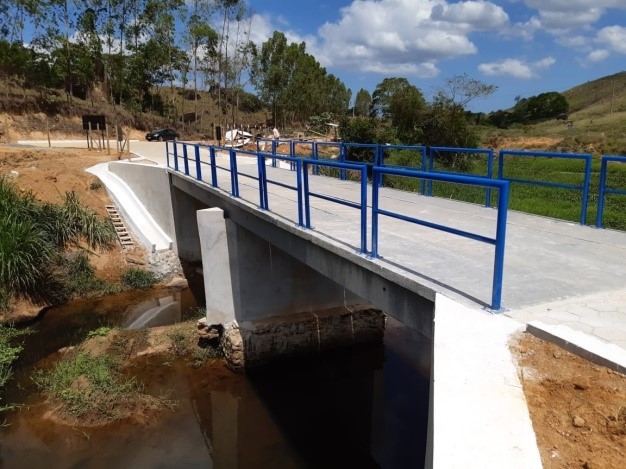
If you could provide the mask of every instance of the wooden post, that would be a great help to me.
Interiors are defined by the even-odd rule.
[[[49,124],[49,119],[47,115],[46,116],[46,128],[47,134],[48,146],[51,147],[50,133]]]
[[[106,138],[107,154],[110,155],[111,155],[110,143],[109,136],[109,128],[110,127],[106,126]]]
[[[130,132],[127,132],[125,143],[126,148],[127,150],[128,156],[129,162],[131,158],[131,155],[129,141]]]
[[[88,122],[87,138],[87,142],[88,150],[91,150],[91,140],[90,142],[91,136],[91,122]]]

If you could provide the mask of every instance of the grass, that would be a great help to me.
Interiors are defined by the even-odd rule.
[[[120,277],[120,281],[124,287],[132,289],[145,290],[152,288],[156,284],[157,280],[154,273],[146,270],[131,267],[123,271]]]
[[[514,210],[576,222],[579,221],[582,202],[582,192],[574,190],[555,188],[511,182],[509,208]],[[506,157],[503,174],[505,178],[511,178],[574,185],[582,185],[584,180],[584,161],[546,158]],[[480,188],[449,183],[433,182],[433,196],[481,204],[486,204],[486,190]],[[604,220],[605,227],[626,231],[626,196],[608,194],[605,199]],[[600,158],[593,158],[590,189],[587,212],[587,224],[591,225],[595,224],[597,208],[600,173]],[[487,156],[473,155],[465,165],[457,166],[455,173],[471,175],[487,175]],[[607,187],[624,190],[626,186],[626,164],[613,164],[608,167]],[[402,177],[386,177],[384,185],[417,192],[421,189],[421,180]],[[403,155],[392,154],[386,163],[419,167],[419,159],[416,155],[411,161]],[[435,159],[435,171],[451,171],[451,169]],[[493,207],[497,202],[497,191],[493,189],[491,202]],[[493,174],[497,177],[498,165],[497,158],[494,162]]]
[[[121,376],[119,362],[110,356],[94,356],[86,352],[78,352],[67,358],[60,361],[49,371],[38,371],[34,376],[34,380],[41,390],[55,399],[64,403],[66,411],[71,415],[77,417],[93,413],[114,419],[116,415],[115,407],[118,403],[133,399],[142,391],[142,387],[137,380]]]
[[[64,290],[55,276],[55,263],[71,245],[78,246],[83,240],[92,248],[108,248],[115,241],[115,231],[109,219],[99,218],[96,213],[82,206],[76,192],[66,192],[60,205],[39,202],[31,192],[22,194],[13,183],[4,177],[0,177],[0,283],[6,295],[26,298],[35,303],[55,303],[62,299]]]
[[[18,357],[22,350],[22,346],[14,343],[17,338],[28,334],[31,332],[24,329],[18,330],[11,327],[0,325],[0,412],[11,408],[11,406],[5,406],[1,405],[2,391],[5,385],[12,375],[12,364]]]

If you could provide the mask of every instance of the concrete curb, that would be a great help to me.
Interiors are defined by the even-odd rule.
[[[528,324],[525,331],[541,339],[554,343],[569,352],[579,356],[596,364],[624,374],[626,374],[626,351],[614,344],[607,343],[587,334],[562,325],[549,325],[536,320]]]

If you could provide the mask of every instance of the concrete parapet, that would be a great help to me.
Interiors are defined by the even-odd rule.
[[[309,313],[299,313],[274,317],[256,321],[247,321],[240,324],[235,322],[226,325],[222,340],[222,346],[228,366],[236,371],[262,366],[275,361],[297,356],[312,355],[344,346],[363,343],[380,342],[383,338],[385,319],[383,312],[368,305],[349,307],[340,307]]]

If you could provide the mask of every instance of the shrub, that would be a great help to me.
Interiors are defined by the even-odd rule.
[[[153,287],[157,281],[155,274],[152,272],[135,268],[129,268],[122,272],[120,279],[123,286],[132,289],[146,290]]]

